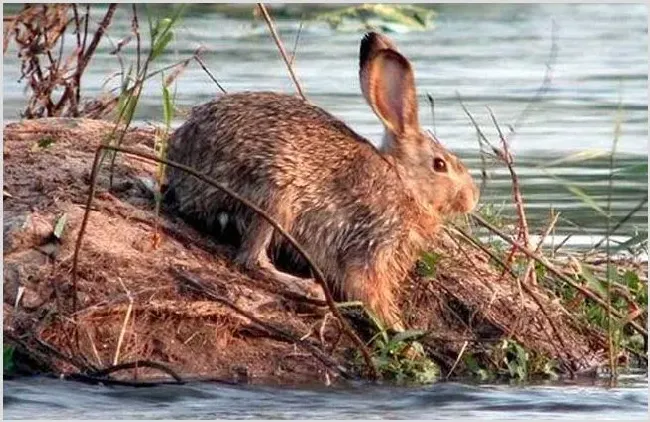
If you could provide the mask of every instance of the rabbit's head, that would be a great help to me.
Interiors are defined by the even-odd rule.
[[[413,70],[411,64],[397,49],[391,40],[381,34],[370,32],[364,36],[360,48],[360,67],[359,74],[363,95],[385,127],[384,139],[380,148],[382,154],[392,158],[393,162],[399,167],[407,188],[412,191],[415,200],[427,208],[441,214],[470,212],[476,205],[479,195],[478,190],[466,167],[436,139],[421,129],[418,117],[418,108]]]

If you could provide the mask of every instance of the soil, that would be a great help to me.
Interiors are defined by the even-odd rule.
[[[90,178],[96,149],[114,127],[112,122],[83,119],[36,119],[5,125],[3,134],[4,180],[4,335],[45,370],[58,374],[89,373],[121,363],[139,361],[138,367],[113,373],[114,378],[126,380],[150,380],[168,376],[146,362],[159,362],[185,379],[206,378],[234,382],[289,384],[334,382],[355,374],[361,362],[325,306],[284,291],[261,278],[240,269],[233,263],[234,247],[181,218],[165,207],[157,217],[152,191],[146,185],[155,178],[156,164],[130,155],[117,153],[112,186],[109,190],[109,156],[101,168],[79,255],[76,287],[72,277],[74,253],[90,189]],[[508,337],[540,356],[555,359],[564,373],[587,370],[603,362],[603,337],[573,318],[539,286],[529,286],[530,293],[521,293],[515,279],[494,266],[487,254],[443,230],[431,250],[439,257],[433,277],[421,277],[415,269],[403,286],[400,305],[408,326],[430,332],[422,341],[428,355],[438,363],[445,376],[453,366],[455,374],[467,374],[469,369],[459,355],[472,353],[477,359],[491,359],[488,349]],[[128,130],[122,144],[152,154],[155,129],[145,127]],[[351,323],[368,338],[368,324],[360,311],[346,311]]]

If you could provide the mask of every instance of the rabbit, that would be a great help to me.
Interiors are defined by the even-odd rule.
[[[229,93],[194,108],[188,120],[171,134],[168,159],[190,166],[227,186],[265,210],[304,247],[324,274],[333,293],[340,298],[360,301],[389,329],[400,332],[405,329],[396,301],[399,285],[414,266],[420,254],[448,215],[471,212],[478,202],[478,190],[466,167],[436,139],[421,129],[418,119],[418,107],[413,68],[388,37],[369,31],[361,40],[359,54],[359,78],[363,96],[384,126],[384,137],[379,148],[356,133],[342,121],[318,106],[292,95],[272,92],[249,92]],[[277,269],[271,259],[272,253],[289,245],[269,223],[233,198],[179,170],[168,168],[167,189],[173,193],[179,212],[218,229],[224,218],[233,218],[242,237],[235,261],[248,270],[260,272],[294,291],[313,293],[318,286],[313,280],[299,277]]]

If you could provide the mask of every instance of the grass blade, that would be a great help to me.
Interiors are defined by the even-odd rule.
[[[171,100],[171,96],[168,88],[163,82],[163,114],[164,122],[167,128],[169,128],[171,124],[173,117],[173,106]]]
[[[570,163],[574,163],[591,160],[607,156],[609,152],[599,149],[590,149],[588,150],[580,151],[558,159],[551,161],[547,163],[543,163],[537,166],[540,170],[541,169],[547,168],[555,166],[559,164]]]
[[[570,192],[584,203],[592,208],[600,214],[607,217],[608,215],[603,208],[598,205],[595,200],[584,191],[580,188],[572,184],[566,182],[562,182],[563,186]]]

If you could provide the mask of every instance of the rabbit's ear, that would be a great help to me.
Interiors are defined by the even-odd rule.
[[[368,95],[369,73],[369,65],[370,61],[378,51],[385,49],[393,50],[397,52],[397,48],[389,38],[376,32],[369,32],[361,39],[359,54],[359,79],[362,92],[368,104],[372,106],[372,102]]]
[[[367,66],[367,99],[373,110],[382,121],[388,134],[395,138],[410,132],[419,131],[418,111],[414,77],[413,71],[409,61],[397,51],[390,49],[382,49],[369,59]]]

